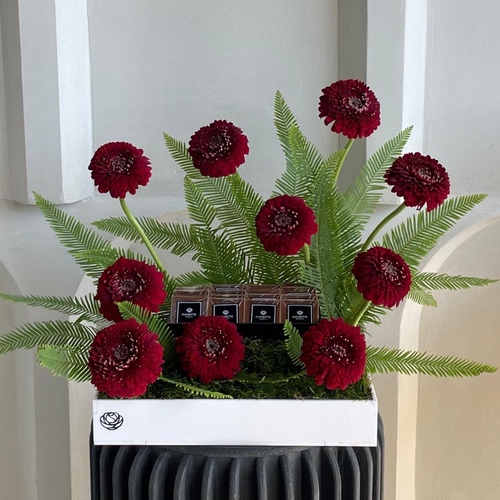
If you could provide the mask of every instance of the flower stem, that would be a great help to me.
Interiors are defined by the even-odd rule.
[[[310,248],[308,244],[304,244],[303,249],[303,251],[304,261],[306,265],[310,265]]]
[[[338,164],[337,171],[333,180],[334,181],[334,185],[337,185],[338,178],[343,165],[345,159],[351,147],[354,142],[354,139],[349,139],[346,144],[344,148]]]
[[[360,253],[366,251],[382,228],[390,221],[403,211],[406,207],[404,202],[393,211],[389,214],[376,226],[372,232],[368,237],[361,250],[360,249]]]
[[[120,198],[120,204],[127,218],[132,225],[136,230],[145,245],[149,251],[159,270],[165,274],[166,274],[166,271],[154,248],[153,248],[143,229],[138,222],[131,212],[124,198]]]
[[[355,314],[353,320],[347,322],[353,326],[357,326],[363,315],[367,310],[369,307],[371,303],[370,301],[364,301],[364,303],[363,304]]]

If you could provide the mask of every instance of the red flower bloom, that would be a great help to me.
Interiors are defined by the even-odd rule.
[[[203,383],[209,383],[214,380],[232,379],[236,373],[240,371],[240,364],[244,356],[244,347],[241,336],[237,332],[236,326],[221,316],[200,316],[195,320],[184,325],[183,334],[177,338],[176,352],[180,354],[182,368],[186,371],[189,377],[198,379]]]
[[[104,193],[109,192],[112,198],[125,198],[127,192],[134,195],[139,185],[146,186],[151,175],[150,159],[143,155],[143,150],[135,147],[131,144],[126,142],[110,142],[99,147],[92,158],[88,168],[91,172],[91,176],[100,193]]]
[[[450,192],[450,183],[448,174],[444,167],[434,158],[417,153],[408,153],[397,159],[394,162],[384,175],[388,185],[393,186],[392,191],[398,195],[404,197],[405,206],[422,208],[426,203],[428,212],[442,204],[446,199]]]
[[[376,246],[371,248],[365,252],[358,254],[354,262],[352,271],[357,281],[357,289],[363,296],[365,300],[370,301],[376,305],[381,305],[389,308],[399,304],[408,293],[412,282],[410,269],[402,257],[391,250],[383,247]]]
[[[146,325],[140,324],[134,319],[129,320],[114,324],[98,332],[91,345],[89,359],[89,366],[92,376],[91,382],[99,391],[104,392],[111,397],[117,397],[130,398],[142,395],[146,390],[148,385],[156,381],[161,374],[163,361],[163,349],[158,340],[158,335],[149,331]]]
[[[267,200],[256,216],[256,227],[257,235],[264,247],[266,251],[271,251],[281,255],[293,255],[298,253],[305,244],[310,244],[312,235],[316,233],[318,229],[313,210],[307,206],[302,198],[288,195],[283,195]]]
[[[362,335],[359,327],[347,324],[341,318],[333,319],[323,319],[316,325],[311,327],[304,333],[302,351],[300,359],[306,366],[307,375],[313,377],[317,385],[325,385],[327,389],[344,389],[349,385],[358,381],[364,373],[366,362],[366,345],[364,335]]]
[[[194,133],[190,140],[188,151],[192,158],[195,168],[199,169],[202,175],[210,177],[221,177],[234,174],[239,166],[245,162],[244,155],[249,154],[248,140],[241,130],[233,124],[224,120],[217,120],[207,126],[204,126]]]
[[[105,269],[98,281],[96,299],[100,301],[100,312],[108,320],[117,322],[123,321],[116,302],[128,301],[154,312],[158,311],[159,306],[165,301],[167,295],[164,288],[163,275],[157,268],[144,262],[120,257],[114,264]]]
[[[350,139],[365,137],[370,135],[377,129],[380,124],[380,105],[374,93],[365,83],[352,79],[347,80],[341,80],[333,83],[328,87],[322,89],[323,95],[321,95],[319,103],[319,117],[324,119],[325,125],[332,123],[332,131],[343,134]]]

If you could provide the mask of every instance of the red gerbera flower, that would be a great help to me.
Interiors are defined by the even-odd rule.
[[[163,349],[158,340],[158,335],[149,331],[146,325],[140,324],[133,318],[120,323],[114,324],[98,332],[95,337],[90,348],[89,365],[92,376],[91,382],[99,391],[104,392],[111,397],[117,397],[130,398],[142,395],[146,390],[148,385],[156,381],[161,374],[163,361]]]
[[[246,161],[243,155],[249,154],[248,140],[241,130],[232,123],[224,120],[217,120],[207,126],[204,126],[194,133],[190,140],[188,151],[192,158],[194,167],[199,169],[202,175],[210,177],[221,177],[236,173],[237,168]]]
[[[350,139],[365,137],[370,135],[377,129],[380,124],[380,105],[374,93],[365,83],[353,79],[336,81],[322,90],[323,94],[320,98],[319,105],[319,117],[324,119],[325,125],[332,123],[332,131],[343,134]]]
[[[318,229],[313,210],[307,206],[302,198],[288,195],[283,195],[267,200],[256,216],[256,227],[257,235],[266,250],[274,252],[281,255],[293,255],[298,253],[305,244],[310,244],[312,235],[316,233]]]
[[[366,362],[366,347],[365,338],[362,334],[359,327],[347,324],[341,318],[331,320],[323,319],[317,324],[311,327],[304,333],[303,337],[302,353],[299,359],[305,364],[307,375],[313,377],[317,385],[325,385],[328,390],[344,389],[349,385],[358,381],[364,373]]]
[[[96,299],[100,301],[100,312],[108,320],[117,322],[123,321],[116,302],[128,301],[154,312],[158,311],[159,306],[165,301],[167,295],[164,288],[163,274],[154,266],[137,260],[120,257],[114,264],[105,269],[98,281]]]
[[[176,352],[180,354],[182,368],[186,371],[189,377],[196,378],[203,383],[209,383],[214,380],[231,379],[240,371],[240,364],[244,356],[244,347],[241,336],[237,332],[236,326],[221,316],[200,316],[195,320],[184,325],[183,334],[177,338]]]
[[[450,182],[448,174],[444,167],[435,159],[429,156],[424,156],[420,153],[408,153],[396,159],[392,165],[387,171],[384,176],[388,185],[393,186],[392,191],[398,195],[403,197],[406,206],[421,209],[425,203],[429,212],[442,204],[446,199],[450,192]]]
[[[391,250],[380,246],[375,246],[364,252],[357,255],[353,266],[352,271],[357,281],[357,289],[362,294],[364,299],[371,302],[376,305],[381,305],[389,308],[399,304],[407,294],[409,292],[412,280],[409,267],[402,257]]]
[[[110,142],[99,147],[92,158],[88,168],[91,172],[91,176],[100,193],[104,193],[109,192],[112,198],[125,198],[127,192],[134,195],[139,185],[146,186],[149,180],[151,175],[150,159],[143,155],[143,150],[137,148],[131,144],[126,142]]]

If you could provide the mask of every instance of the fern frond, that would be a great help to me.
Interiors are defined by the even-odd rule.
[[[277,90],[274,100],[274,123],[276,130],[276,132],[286,159],[286,167],[293,167],[293,155],[291,147],[289,143],[289,133],[292,127],[298,128],[298,124],[293,114],[284,99],[281,93]]]
[[[412,268],[416,269],[422,260],[435,246],[440,238],[459,220],[487,196],[483,194],[473,194],[447,199],[443,204],[430,212],[422,210],[394,228],[388,233],[384,235],[382,245],[401,255]]]
[[[219,392],[206,390],[200,387],[170,379],[164,377],[160,377],[160,380],[171,384],[186,391],[187,392],[196,396],[200,396],[208,398],[219,399],[233,399],[232,396],[227,395]]]
[[[105,251],[111,248],[110,243],[103,239],[96,233],[88,228],[82,223],[58,208],[52,203],[42,197],[41,195],[34,193],[35,202],[41,211],[44,217],[62,244],[67,248],[68,252],[75,260],[85,273],[94,278],[99,276],[102,272],[102,268],[80,257],[79,254],[82,251],[96,250]]]
[[[177,223],[165,223],[149,217],[142,217],[137,220],[154,248],[165,250],[169,250],[175,255],[182,256],[189,252],[196,250],[196,241],[193,235],[191,226],[187,224]],[[134,242],[140,239],[135,229],[130,223],[126,217],[113,217],[104,219],[91,223],[96,227],[113,235]]]
[[[190,177],[186,176],[184,180],[184,186],[185,198],[190,218],[194,221],[200,223],[205,226],[210,227],[216,216],[216,211],[214,207],[206,198],[198,186],[193,181]]]
[[[43,346],[38,348],[37,355],[38,362],[44,367],[49,369],[53,375],[63,377],[78,382],[90,381],[92,376],[88,364],[88,352],[84,352],[68,347]]]
[[[309,197],[311,187],[315,181],[317,173],[321,167],[323,159],[314,145],[306,139],[297,126],[291,125],[288,135],[288,143],[289,153],[285,170],[281,177],[275,182],[275,191],[271,194],[274,196],[285,194],[292,196],[297,196],[306,199]],[[282,144],[284,151],[286,149]]]
[[[65,297],[49,296],[27,295],[12,295],[0,293],[0,299],[7,300],[16,303],[22,303],[32,307],[41,307],[50,310],[58,311],[64,314],[79,316],[79,321],[101,322],[103,318],[99,311],[99,306],[92,294],[87,295],[83,297]]]
[[[371,156],[357,177],[355,181],[346,191],[344,197],[346,210],[353,214],[364,227],[374,209],[379,202],[383,191],[387,187],[383,177],[386,171],[398,156],[400,156],[410,136],[413,127],[408,127],[392,139],[387,142]]]
[[[185,171],[189,172],[196,171],[193,165],[192,159],[188,152],[186,145],[182,142],[176,139],[165,133],[164,134],[164,139],[168,150],[171,156],[178,165]]]
[[[195,230],[200,242],[203,242],[203,247],[193,255],[194,260],[198,262],[202,268],[204,276],[212,283],[251,283],[252,279],[247,258],[243,252],[228,238],[226,233],[216,234],[214,230],[197,227]]]
[[[293,364],[301,369],[305,369],[304,363],[299,359],[302,353],[302,347],[303,341],[298,330],[294,327],[290,321],[286,320],[284,326],[285,340],[285,344],[286,350]]]
[[[122,216],[120,217],[111,217],[98,220],[91,223],[95,227],[100,230],[132,242],[138,241],[140,238],[137,231],[126,217]]]
[[[318,290],[322,317],[344,317],[351,311],[346,311],[338,306],[344,304],[344,298],[346,294],[343,277],[349,274],[355,257],[360,248],[361,234],[356,221],[345,209],[342,196],[333,184],[329,169],[333,168],[331,164],[324,163],[319,178],[324,180],[315,184],[311,199],[311,206],[315,213],[318,230],[317,234],[313,236],[311,247],[311,266],[306,266],[304,270],[304,279],[307,284],[313,286]]]
[[[67,346],[79,349],[85,349],[90,345],[95,335],[95,329],[78,323],[72,323],[68,321],[55,320],[57,321],[38,322],[25,324],[6,334],[0,337],[0,354],[2,354],[13,351],[17,349],[30,349],[41,345],[62,346]]]
[[[420,289],[429,290],[451,290],[468,289],[472,287],[480,287],[489,285],[498,281],[498,280],[484,278],[468,277],[459,275],[453,276],[453,275],[425,272],[416,272],[412,274],[412,285]]]
[[[370,373],[383,373],[396,372],[408,375],[416,373],[441,377],[466,377],[477,376],[483,373],[493,373],[498,369],[489,365],[450,356],[441,356],[433,355],[416,351],[408,351],[397,349],[391,349],[384,347],[376,347],[370,346],[367,350],[367,371]]]
[[[124,319],[134,319],[138,322],[146,325],[148,330],[158,335],[158,340],[164,349],[164,356],[165,364],[164,369],[168,370],[173,366],[174,356],[175,338],[167,323],[160,316],[129,302],[126,301],[118,303],[118,307]]]
[[[437,302],[430,292],[430,291],[418,288],[412,284],[412,286],[407,296],[408,299],[413,301],[421,305],[433,307],[437,307]]]
[[[213,284],[206,276],[202,271],[191,271],[193,272],[188,272],[176,277],[177,282],[178,286],[186,287],[199,286],[207,286]]]

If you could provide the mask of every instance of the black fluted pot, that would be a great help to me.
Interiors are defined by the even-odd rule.
[[[155,446],[95,446],[91,433],[90,446],[92,500],[330,500],[383,500],[383,473],[384,439],[383,425],[379,416],[378,447],[285,447]]]

